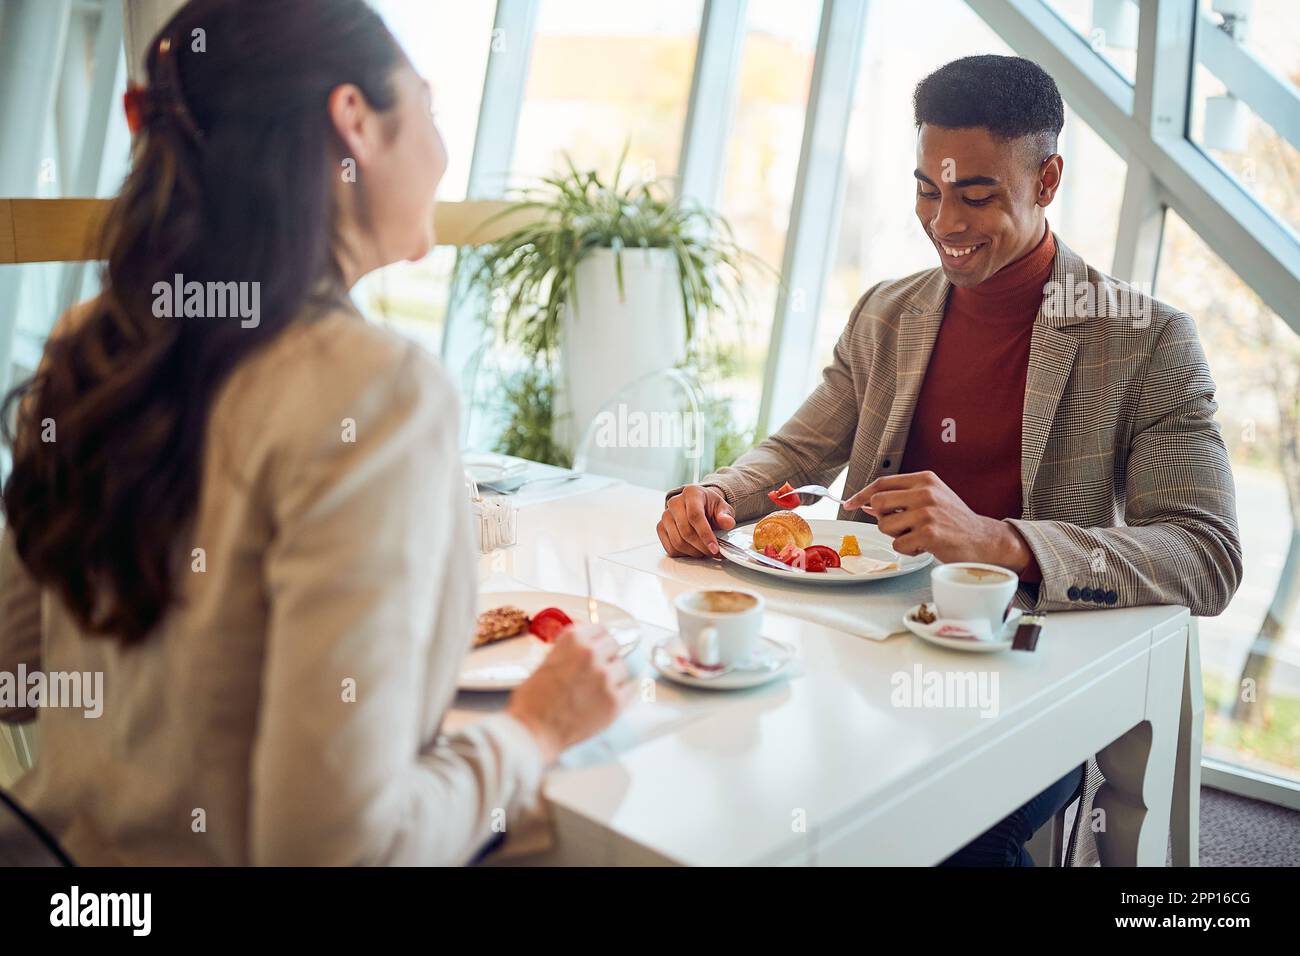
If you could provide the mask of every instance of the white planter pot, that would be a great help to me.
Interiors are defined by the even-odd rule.
[[[601,408],[623,387],[651,372],[676,365],[686,357],[686,336],[676,258],[670,249],[635,249],[622,251],[623,297],[619,291],[612,249],[597,249],[580,262],[575,274],[576,303],[563,311],[560,332],[560,375],[556,398],[557,422],[556,439],[572,452]]]

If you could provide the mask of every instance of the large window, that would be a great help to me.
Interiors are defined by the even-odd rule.
[[[492,45],[493,3],[457,3],[447,0],[414,3],[409,0],[372,0],[418,70],[432,85],[434,112],[448,151],[448,168],[439,189],[440,201],[463,200],[466,194],[483,82]],[[443,333],[456,249],[440,246],[418,263],[396,263],[366,278],[353,294],[360,307],[373,317],[380,318],[437,351]]]
[[[792,4],[774,0],[749,0],[735,114],[726,154],[720,209],[734,227],[738,241],[777,271],[784,255],[816,45],[821,3],[817,2]],[[753,425],[758,412],[764,368],[777,295],[776,278],[759,279],[750,287],[750,312],[732,327],[715,327],[718,343],[731,351],[737,363],[731,384],[735,413],[745,428]]]
[[[119,50],[109,62],[98,62],[96,55],[104,33],[119,47],[121,42],[121,20],[89,7],[73,10],[62,37],[61,70],[57,77],[25,77],[27,91],[43,98],[48,91],[53,93],[41,136],[24,147],[20,136],[4,154],[10,165],[0,171],[0,193],[7,196],[50,198],[95,196],[104,199],[116,194],[129,167],[130,137],[120,103],[126,87],[125,57]],[[77,302],[93,297],[100,290],[101,269],[97,263],[38,263],[21,265],[0,265],[0,307],[9,314],[0,316],[0,336],[12,334],[11,343],[0,342],[0,357],[8,356],[13,367],[0,371],[0,385],[11,384],[35,370],[51,328],[62,312]],[[92,102],[111,102],[107,113],[92,109]],[[49,42],[54,50],[53,37],[32,36],[33,43]],[[0,71],[0,82],[16,82],[15,78]]]
[[[1300,531],[1300,461],[1295,442],[1300,419],[1300,338],[1241,281],[1172,210],[1167,216],[1158,284],[1159,296],[1194,316],[1218,386],[1219,420],[1231,454],[1244,555],[1244,581],[1226,613],[1200,622],[1200,643],[1206,695],[1205,753],[1229,761],[1295,778],[1300,772]]]
[[[1250,11],[1248,16],[1224,16],[1214,11],[1210,0],[1203,0],[1197,23],[1197,61],[1192,92],[1190,134],[1194,142],[1236,177],[1244,189],[1292,229],[1300,232],[1300,152],[1297,147],[1300,136],[1300,13],[1295,3],[1284,0],[1258,0],[1254,3],[1233,5]]]
[[[703,0],[664,0],[651,4],[614,4],[591,0],[543,0],[539,9],[530,67],[511,169],[501,171],[509,181],[519,184],[563,169],[566,153],[580,169],[593,168],[610,175],[625,146],[637,175],[644,179],[673,177],[677,168]]]

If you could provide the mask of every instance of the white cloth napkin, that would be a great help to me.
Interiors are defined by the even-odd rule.
[[[606,560],[698,587],[738,587],[762,594],[770,609],[858,636],[879,640],[907,631],[902,620],[906,611],[918,604],[931,600],[929,566],[911,574],[855,585],[819,585],[790,583],[768,575],[742,568],[729,561],[669,558],[657,542],[601,556]]]

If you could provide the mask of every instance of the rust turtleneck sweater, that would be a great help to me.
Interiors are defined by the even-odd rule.
[[[1027,369],[1033,326],[1042,301],[1043,288],[1051,275],[1056,246],[1049,226],[1036,248],[971,289],[952,288],[915,408],[900,470],[906,472],[932,470],[977,514],[1001,520],[1021,517],[1021,432]],[[1036,579],[1032,567],[1025,579]]]

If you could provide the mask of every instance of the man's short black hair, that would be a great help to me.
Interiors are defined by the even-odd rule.
[[[1056,151],[1058,137],[1064,123],[1064,105],[1053,78],[1034,62],[1020,57],[995,55],[979,55],[962,58],[948,63],[926,77],[917,85],[913,99],[915,123],[918,129],[924,124],[953,129],[982,128],[1002,139],[1011,140],[1032,137],[1033,162],[1036,166]]]

